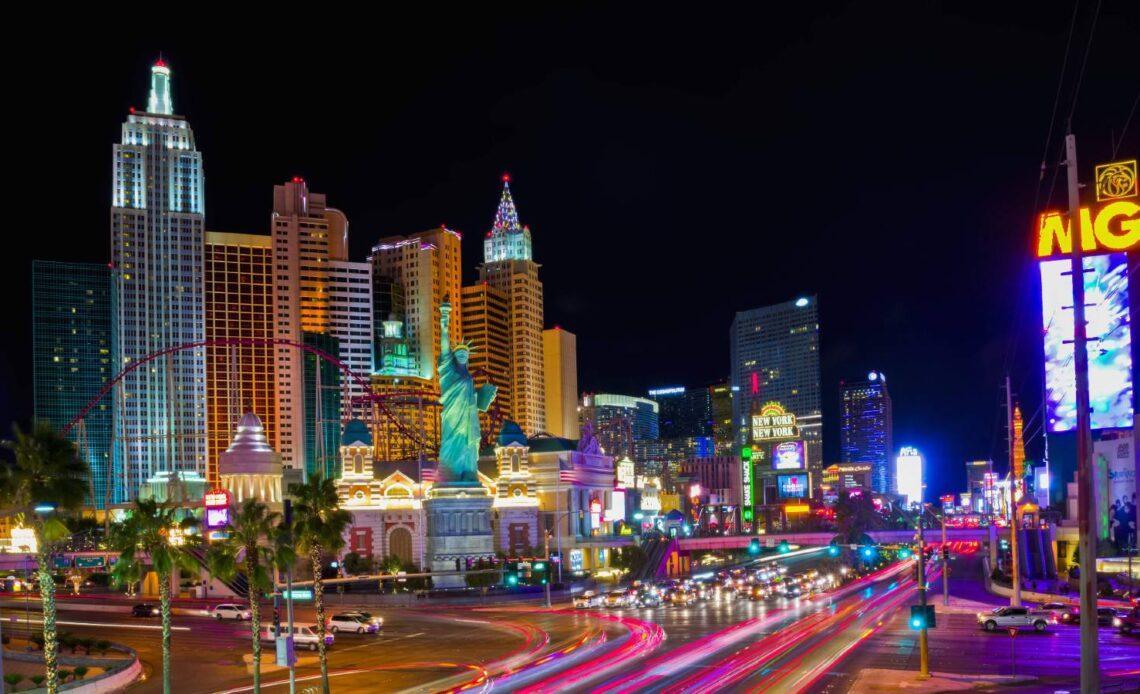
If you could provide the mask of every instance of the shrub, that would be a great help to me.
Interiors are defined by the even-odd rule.
[[[77,639],[77,643],[84,648],[85,654],[90,655],[96,641],[96,639],[89,637],[85,637]]]
[[[72,671],[68,669],[62,669],[62,668],[57,671],[58,678],[60,683],[66,682],[72,675]]]
[[[94,644],[95,649],[99,651],[100,654],[105,655],[110,649],[111,651],[112,644],[109,640],[97,640]]]
[[[44,675],[34,675],[29,678],[33,685],[37,688],[41,687],[46,678]]]
[[[9,686],[9,691],[15,691],[18,684],[24,679],[23,675],[16,673],[11,673],[4,675],[4,680]]]
[[[74,675],[77,680],[81,680],[85,677],[89,670],[86,666],[77,666],[74,670]]]
[[[37,650],[43,650],[44,646],[44,638],[42,633],[35,633],[29,636],[29,641],[36,646]]]

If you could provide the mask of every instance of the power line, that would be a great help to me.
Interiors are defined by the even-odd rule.
[[[1075,112],[1084,75],[1095,34],[1096,27],[1102,2],[1102,0],[1098,0],[1090,28],[1085,51],[1074,92],[1072,97],[1070,110],[1066,122],[1067,128],[1071,131],[1072,118]]]
[[[1113,144],[1112,158],[1115,159],[1120,146],[1123,142],[1129,126],[1136,111],[1138,102],[1140,104],[1140,91],[1138,91],[1136,97],[1133,102],[1131,109],[1122,129],[1120,137]]]

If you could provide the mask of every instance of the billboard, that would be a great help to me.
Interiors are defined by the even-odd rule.
[[[759,441],[794,438],[799,435],[795,414],[787,411],[780,403],[770,402],[762,406],[759,413],[755,414],[751,417],[752,441]]]
[[[752,451],[751,447],[744,447],[741,452],[742,471],[742,520],[749,522],[753,520],[753,515],[754,495],[755,491],[754,486]]]
[[[785,474],[777,475],[777,486],[779,498],[806,498],[808,495],[809,482],[807,473],[800,473],[798,474]]]
[[[896,460],[896,492],[904,498],[904,503],[908,505],[913,504],[918,504],[922,503],[923,471],[923,459],[916,449],[912,447],[902,447]]]
[[[230,522],[230,493],[223,489],[214,489],[204,495],[203,502],[205,509],[205,527],[209,530],[216,530],[228,526]]]
[[[1135,541],[1136,525],[1136,462],[1133,439],[1128,436],[1123,438],[1104,440],[1094,442],[1094,464],[1097,475],[1097,489],[1107,491],[1106,497],[1103,492],[1097,494],[1098,529],[1100,537],[1110,539],[1118,548],[1131,547]]]
[[[773,446],[772,465],[772,470],[798,470],[806,468],[806,457],[804,441],[799,440],[778,443]]]
[[[1092,430],[1133,427],[1131,344],[1129,313],[1127,256],[1122,253],[1084,257],[1088,333],[1089,383]],[[1064,259],[1041,261],[1042,297],[1047,418],[1049,431],[1054,433],[1075,430],[1075,371],[1073,363],[1073,298],[1070,273],[1071,260]]]

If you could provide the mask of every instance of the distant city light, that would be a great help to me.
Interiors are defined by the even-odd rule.
[[[795,302],[795,306],[800,308],[805,307],[810,303],[809,299],[805,297],[799,297]]]

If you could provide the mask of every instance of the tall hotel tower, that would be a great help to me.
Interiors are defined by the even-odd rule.
[[[841,382],[840,404],[841,430],[841,462],[870,464],[873,490],[885,494],[896,493],[895,482],[892,406],[885,375],[876,371],[870,371],[865,381]]]
[[[505,295],[509,318],[511,359],[509,414],[529,436],[546,430],[543,343],[543,288],[538,276],[539,265],[533,261],[531,234],[529,228],[521,225],[511,194],[508,175],[504,175],[500,202],[494,222],[484,241],[484,263],[479,267],[480,280]]]
[[[202,156],[195,148],[193,132],[184,118],[174,114],[171,92],[171,71],[161,59],[151,68],[151,85],[146,113],[132,112],[122,127],[122,142],[114,146],[111,236],[115,312],[113,318],[113,365],[119,370],[154,352],[204,340],[204,184]],[[204,348],[173,352],[132,371],[114,395],[115,433],[122,443],[116,468],[117,500],[132,499],[145,481],[159,471],[206,472],[206,372]]]
[[[310,192],[303,178],[296,177],[290,181],[274,187],[272,222],[272,241],[274,272],[274,337],[297,343],[315,340],[317,335],[330,336],[320,345],[333,352],[364,378],[371,368],[371,354],[348,357],[335,337],[341,330],[340,319],[350,313],[334,305],[333,264],[338,265],[337,277],[346,281],[343,285],[338,282],[335,297],[344,298],[350,295],[347,282],[352,277],[347,259],[348,221],[343,213],[326,205],[326,195]],[[312,451],[306,451],[306,437],[312,438],[312,433],[305,431],[307,422],[317,423],[312,412],[305,413],[305,360],[301,351],[295,347],[280,345],[275,349],[278,443],[285,467],[316,469]],[[370,331],[371,301],[371,281],[366,268],[361,276],[369,319],[364,332]],[[363,394],[354,385],[343,392],[346,399]],[[331,413],[322,412],[321,421]],[[325,380],[322,391],[329,386]]]

